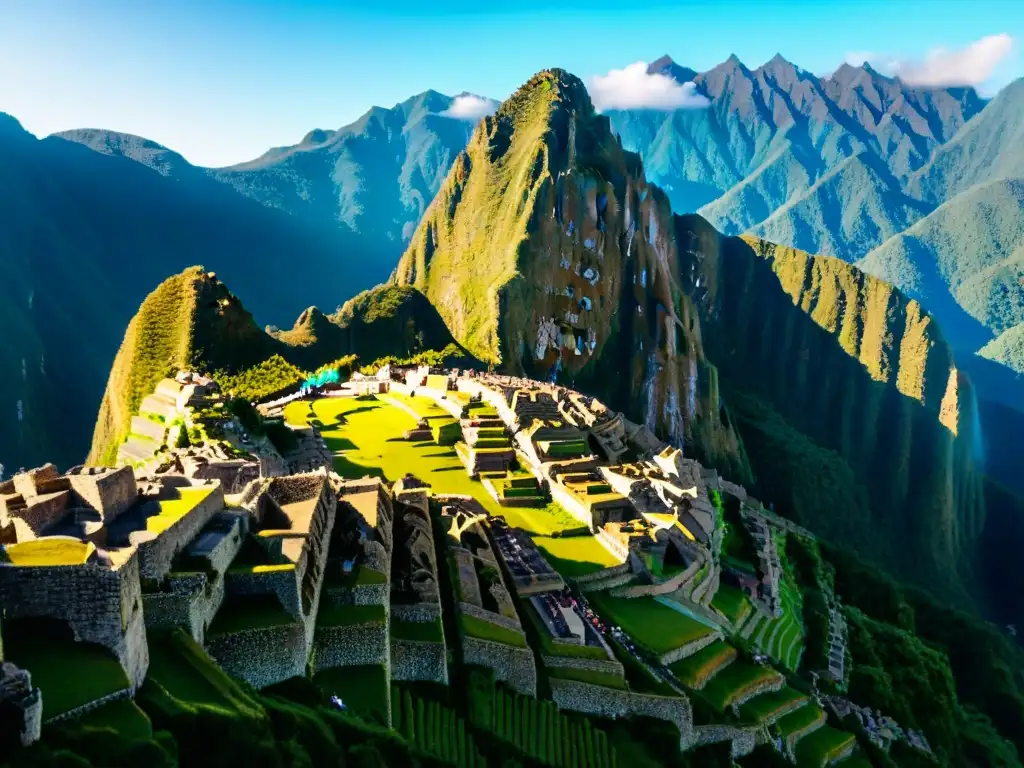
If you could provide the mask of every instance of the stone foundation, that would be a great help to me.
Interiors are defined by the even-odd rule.
[[[574,681],[551,678],[550,683],[553,701],[561,709],[614,718],[632,715],[656,718],[672,723],[680,730],[680,748],[686,750],[693,742],[692,708],[685,697],[671,697],[643,694]]]
[[[313,673],[329,668],[359,665],[383,664],[387,667],[390,663],[390,645],[389,630],[387,622],[317,628],[311,665]]]
[[[516,691],[523,694],[536,697],[537,679],[533,653],[529,648],[520,648],[470,637],[462,637],[464,664],[485,666],[493,670],[497,681],[505,682]]]
[[[403,640],[392,638],[390,643],[391,663],[391,679],[398,681],[428,681],[448,685],[447,658],[445,643],[438,643]]]
[[[303,624],[299,621],[289,624],[215,635],[207,638],[206,650],[229,675],[244,680],[257,688],[263,688],[295,676],[304,676],[306,671],[307,651]]]

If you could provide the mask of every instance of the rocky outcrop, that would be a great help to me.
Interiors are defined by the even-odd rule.
[[[682,286],[669,202],[661,190],[646,182],[638,156],[622,151],[605,118],[596,114],[582,82],[560,69],[537,74],[478,127],[415,234],[393,277],[396,284],[416,286],[433,302],[456,339],[473,354],[510,372],[545,379],[561,376],[574,379],[577,387],[597,394],[670,441],[700,445],[712,462],[728,469],[731,477],[743,478],[747,472],[738,438],[722,417],[713,385],[716,375],[704,354],[696,308]]]

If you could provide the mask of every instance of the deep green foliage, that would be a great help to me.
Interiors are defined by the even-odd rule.
[[[276,354],[257,365],[233,375],[218,372],[214,377],[223,392],[234,397],[253,402],[273,399],[297,390],[308,374],[291,364],[280,355]]]

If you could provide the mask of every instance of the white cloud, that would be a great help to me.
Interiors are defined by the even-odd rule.
[[[641,108],[667,110],[708,107],[710,101],[697,91],[694,82],[679,83],[670,76],[660,73],[647,73],[648,64],[641,61],[617,70],[611,70],[605,75],[597,75],[591,78],[588,87],[590,95],[596,109],[600,111],[611,109],[637,109]]]
[[[441,115],[458,119],[475,122],[488,115],[494,114],[499,105],[498,101],[468,93],[464,93],[455,97],[448,109],[441,111]]]
[[[990,79],[997,69],[1012,53],[1015,40],[1008,34],[1003,33],[984,37],[961,49],[951,50],[940,46],[932,49],[921,59],[910,59],[861,51],[847,53],[845,59],[847,63],[859,65],[867,61],[877,70],[888,75],[897,76],[910,85],[929,86],[981,85]]]

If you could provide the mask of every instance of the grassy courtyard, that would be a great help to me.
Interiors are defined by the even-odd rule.
[[[580,575],[618,564],[617,560],[591,536],[552,538],[553,533],[580,527],[581,523],[556,504],[535,508],[503,507],[494,500],[482,485],[468,476],[453,447],[436,445],[433,441],[406,441],[403,434],[417,424],[409,413],[382,399],[328,398],[290,403],[285,410],[285,418],[291,424],[304,425],[313,420],[320,421],[322,438],[333,455],[334,468],[342,477],[359,478],[372,475],[393,483],[409,472],[429,484],[435,494],[467,494],[477,500],[489,514],[503,517],[510,526],[521,528],[533,535],[553,566],[566,576]],[[449,418],[437,405],[424,398],[407,398],[393,393],[385,397],[402,402],[429,419]]]
[[[618,625],[638,643],[652,653],[659,656],[709,634],[713,631],[703,624],[648,597],[630,599],[614,597],[604,592],[595,592],[588,596],[596,609],[603,618]]]
[[[31,671],[33,683],[42,691],[47,717],[53,717],[105,696],[129,688],[129,682],[123,669],[115,656],[103,646],[91,643],[75,641],[69,628],[61,622],[44,619],[21,619],[4,622],[3,635],[5,657],[20,667]]]

